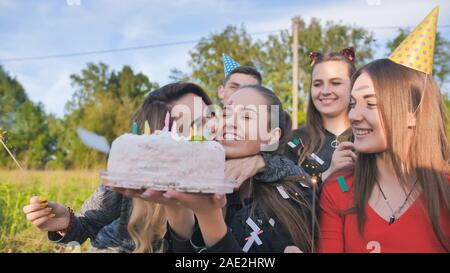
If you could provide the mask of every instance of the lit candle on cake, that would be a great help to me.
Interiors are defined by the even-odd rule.
[[[177,125],[176,121],[174,120],[172,124],[171,133],[173,137],[174,137],[178,136],[178,132]]]
[[[191,134],[190,141],[204,141],[208,139],[205,139],[203,135],[197,135],[198,130],[197,125],[195,122],[191,128]]]
[[[139,128],[138,130],[138,125],[136,121],[134,121],[133,124],[132,129],[132,133],[136,135],[138,134]]]
[[[146,119],[144,126],[144,134],[146,135],[150,135],[151,133],[150,127],[148,122]]]
[[[164,126],[163,131],[169,131],[170,116],[169,112],[167,112],[165,118],[164,122]]]
[[[197,127],[195,123],[193,125],[193,136],[196,137],[197,135]]]

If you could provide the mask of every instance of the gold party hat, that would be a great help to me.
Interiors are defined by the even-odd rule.
[[[389,57],[390,60],[396,63],[427,74],[432,74],[433,61],[435,46],[435,42],[439,10],[439,6],[437,6],[426,17],[392,53]]]

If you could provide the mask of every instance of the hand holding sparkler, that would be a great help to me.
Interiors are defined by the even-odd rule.
[[[311,243],[311,253],[314,253],[315,249],[315,234],[317,219],[318,221],[316,214],[316,199],[317,189],[316,191],[317,183],[317,177],[315,176],[314,175],[311,179],[312,188],[313,192],[312,209],[312,220],[311,218],[312,227],[311,236],[312,234]]]
[[[20,169],[22,169],[21,165],[18,162],[15,158],[14,156],[8,148],[5,143],[7,140],[7,132],[1,128],[0,129],[0,142],[11,157],[19,168]]]

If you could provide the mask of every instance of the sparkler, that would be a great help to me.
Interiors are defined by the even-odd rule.
[[[22,169],[21,165],[19,163],[9,149],[6,145],[4,141],[6,141],[7,137],[7,132],[1,128],[0,129],[0,142],[8,153],[13,160],[19,168],[20,169]]]
[[[312,232],[311,249],[311,253],[314,253],[315,239],[315,231],[316,215],[316,208],[315,210],[316,202],[316,195],[317,177],[315,176],[314,175],[311,179],[313,192],[312,209]]]

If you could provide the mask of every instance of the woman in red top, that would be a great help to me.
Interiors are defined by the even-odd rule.
[[[325,252],[448,252],[450,244],[450,195],[449,178],[450,147],[445,133],[444,110],[440,90],[431,76],[396,63],[386,58],[370,63],[354,74],[351,95],[349,116],[355,137],[354,147],[359,154],[353,173],[332,175],[324,185],[320,203],[321,208],[319,250]]]

